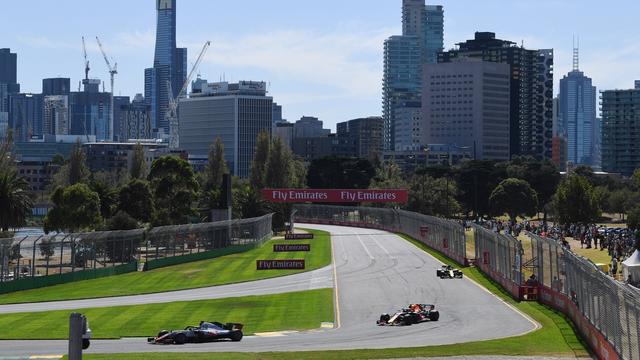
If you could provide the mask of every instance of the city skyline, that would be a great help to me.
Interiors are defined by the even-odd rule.
[[[213,40],[213,46],[198,73],[212,82],[224,76],[228,80],[263,80],[270,83],[269,92],[283,107],[283,116],[292,122],[304,115],[317,116],[334,130],[336,123],[359,117],[380,115],[383,40],[401,31],[401,1],[378,2],[373,5],[368,1],[353,1],[346,4],[327,2],[302,5],[293,1],[252,2],[252,11],[233,3],[219,3],[193,0],[181,3],[178,13],[177,42],[190,50],[189,65],[205,40]],[[109,55],[119,66],[115,95],[133,96],[144,91],[143,71],[153,62],[155,38],[155,9],[152,1],[128,2],[117,0],[107,3],[94,3],[88,16],[78,11],[80,2],[51,3],[42,1],[12,3],[0,15],[0,20],[10,29],[20,30],[0,33],[0,45],[18,53],[18,81],[23,92],[40,92],[41,78],[60,76],[70,77],[73,89],[84,76],[81,35],[91,40],[95,34],[101,37]],[[559,79],[571,69],[572,36],[579,33],[581,41],[581,68],[593,81],[598,90],[625,88],[640,76],[632,61],[640,54],[640,48],[633,39],[634,10],[640,10],[640,4],[627,3],[625,10],[586,6],[596,1],[547,1],[506,3],[495,0],[486,1],[479,5],[472,1],[428,1],[428,5],[444,5],[445,21],[445,49],[472,37],[475,31],[492,31],[500,38],[524,43],[527,48],[555,48],[555,80],[554,92],[557,96]],[[90,77],[108,80],[107,70],[96,44],[88,42],[91,65]],[[554,9],[541,17],[503,16],[525,12],[533,13],[543,8]],[[617,17],[617,26],[604,29],[596,25],[609,15]],[[55,26],[44,20],[45,16],[64,19]],[[45,53],[48,61],[41,62]]]

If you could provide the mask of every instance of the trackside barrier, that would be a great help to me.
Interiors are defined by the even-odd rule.
[[[137,263],[144,262],[147,269],[155,268],[245,251],[260,245],[272,237],[272,213],[262,217],[209,223],[157,227],[148,230],[142,229],[116,231],[30,236],[19,238],[0,239],[0,294],[69,282],[119,274],[137,270]]]
[[[475,241],[476,265],[480,270],[503,286],[515,299],[522,299],[526,293],[530,298],[532,294],[523,286],[522,263],[522,258],[524,253],[521,242],[509,235],[501,234],[484,228],[473,223]]]
[[[446,255],[460,264],[464,265],[468,263],[466,256],[466,243],[464,229],[462,225],[454,221],[429,216],[407,211],[384,208],[356,207],[321,205],[294,205],[294,219],[298,222],[305,222],[378,229],[393,232],[398,232],[409,236]]]
[[[600,359],[621,359],[636,360],[640,359],[640,294],[636,289],[616,281],[605,274],[592,262],[564,248],[555,240],[527,233],[532,240],[534,256],[538,257],[538,278],[540,282],[541,302],[560,311],[569,317]]]

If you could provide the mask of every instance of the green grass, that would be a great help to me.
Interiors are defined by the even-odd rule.
[[[322,322],[332,322],[334,317],[332,296],[332,288],[308,291],[269,295],[185,302],[97,308],[78,310],[89,319],[94,338],[101,339],[110,338],[155,336],[160,329],[181,329],[188,325],[197,325],[201,320],[225,322],[237,322],[245,324],[244,334],[282,330],[305,330],[319,328]],[[0,339],[64,339],[68,337],[68,320],[71,310],[46,312],[9,314],[0,316]]]
[[[306,259],[306,271],[320,268],[331,264],[331,246],[329,233],[323,231],[307,230],[315,235],[313,240],[297,241],[273,240],[268,242],[261,247],[247,252],[225,256],[219,258],[188,263],[144,272],[138,272],[29,290],[0,295],[0,304],[50,301],[106,297],[152,293],[219,285],[283,276],[301,272],[300,270],[276,270],[256,271],[256,260],[263,259]],[[280,243],[294,244],[303,243],[310,243],[312,252],[274,253],[272,245]]]
[[[353,350],[296,352],[242,353],[201,353],[179,354],[154,353],[148,354],[127,354],[85,355],[88,360],[104,360],[108,359],[121,360],[174,360],[236,359],[243,360],[276,360],[285,359],[318,360],[327,359],[340,360],[408,358],[438,356],[489,355],[524,356],[589,357],[589,353],[570,322],[564,315],[538,303],[532,302],[517,302],[502,288],[475,268],[464,268],[465,276],[479,283],[500,298],[537,321],[543,328],[527,334],[509,338],[449,345],[407,348],[400,348],[373,350],[369,349]],[[454,262],[439,252],[429,249],[423,244],[407,237],[403,237],[444,263],[456,266]]]

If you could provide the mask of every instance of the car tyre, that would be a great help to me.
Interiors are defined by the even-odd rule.
[[[181,333],[174,335],[174,342],[179,345],[186,343],[187,339],[186,335],[182,333]]]
[[[236,332],[231,335],[231,340],[234,342],[240,342],[243,337],[243,333],[240,331]]]
[[[88,339],[82,339],[82,349],[85,350],[89,348],[90,344],[90,340]]]
[[[429,320],[432,321],[438,321],[439,319],[439,313],[438,311],[434,311],[429,313]]]

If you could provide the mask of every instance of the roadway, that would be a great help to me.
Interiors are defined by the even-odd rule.
[[[440,265],[438,261],[412,244],[393,234],[376,230],[324,225],[308,225],[303,227],[330,231],[334,253],[333,280],[337,296],[336,327],[332,329],[320,329],[303,332],[281,332],[245,337],[241,343],[223,342],[207,344],[191,344],[180,346],[156,346],[147,344],[144,338],[130,338],[118,340],[94,340],[86,353],[239,351],[244,352],[285,351],[406,347],[448,344],[493,339],[519,335],[535,330],[539,325],[469,279],[457,279],[439,280],[434,273]],[[382,312],[392,313],[397,309],[416,302],[436,304],[441,314],[439,322],[429,322],[406,327],[378,327],[374,323]],[[66,353],[67,341],[0,341],[0,356],[59,354]],[[233,285],[245,295],[257,295],[264,291],[264,280]],[[314,282],[321,284],[327,280],[327,268],[309,278],[307,284],[298,286],[312,288]],[[287,289],[286,285],[294,276],[271,279],[273,286]],[[91,300],[102,306],[110,305],[114,298]],[[42,309],[42,304],[26,304],[19,310]],[[74,301],[66,302],[65,306],[72,306]]]

